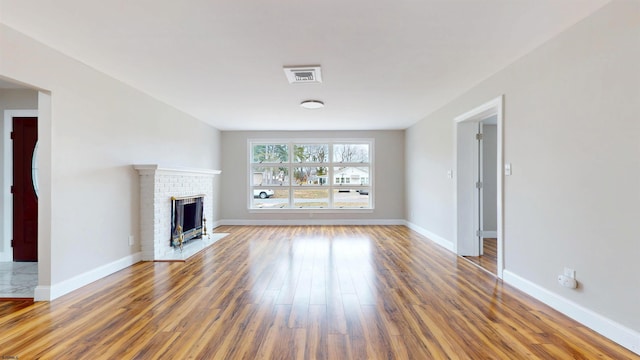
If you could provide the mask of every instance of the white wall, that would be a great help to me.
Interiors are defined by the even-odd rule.
[[[422,189],[428,202],[418,201],[411,196],[406,197],[409,221],[449,241],[454,242],[454,212],[455,180],[446,179],[446,170],[453,168],[455,151],[453,118],[500,95],[505,94],[504,132],[505,161],[513,165],[513,175],[505,178],[504,214],[505,268],[511,280],[519,280],[538,296],[554,300],[567,308],[580,309],[579,313],[600,321],[601,326],[611,319],[628,337],[640,349],[640,288],[638,280],[640,273],[640,240],[640,120],[640,1],[614,1],[574,26],[407,130],[405,151],[408,164],[420,164],[415,167],[407,167],[407,194],[411,195]],[[561,288],[555,279],[565,266],[575,269],[580,286],[577,290]]]
[[[40,287],[52,286],[51,293],[55,296],[82,285],[83,279],[92,279],[88,275],[125,259],[133,259],[140,250],[139,235],[139,192],[138,175],[131,164],[157,163],[168,166],[215,169],[220,169],[220,132],[215,129],[124,84],[51,49],[5,26],[0,24],[0,49],[11,49],[0,54],[0,75],[50,91],[50,97],[45,93],[40,94],[41,102],[51,101],[45,107],[45,114],[40,103],[40,145],[39,154],[41,199],[39,213],[41,225],[50,231],[40,234],[40,240],[50,237],[40,249],[39,256],[44,265],[40,267]],[[128,246],[128,238],[131,233],[137,240],[133,247]]]
[[[244,132],[224,131],[222,135],[223,172],[221,177],[223,190],[221,211],[223,222],[230,223],[277,223],[292,222],[319,223],[355,222],[362,223],[384,223],[389,220],[393,223],[401,222],[404,218],[404,131],[324,131],[302,132]],[[248,182],[247,178],[248,160],[248,140],[257,138],[280,139],[299,139],[314,138],[331,139],[374,138],[375,158],[374,170],[375,208],[373,212],[356,213],[350,212],[342,213],[319,211],[310,215],[308,211],[296,213],[289,211],[285,214],[263,213],[249,212],[247,202]]]
[[[38,95],[37,91],[26,89],[0,89],[0,121],[4,123],[0,127],[0,161],[4,162],[9,153],[5,154],[5,149],[10,149],[12,145],[8,140],[10,135],[5,132],[4,119],[5,110],[37,110],[38,104]],[[2,174],[3,165],[0,165],[0,205],[0,245],[0,261],[13,261],[13,252],[10,243],[12,237],[11,218],[11,208],[10,187],[12,184],[12,180],[3,176],[9,174]]]

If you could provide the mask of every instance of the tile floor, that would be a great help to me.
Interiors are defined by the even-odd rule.
[[[38,282],[38,262],[0,262],[0,298],[33,298],[35,288]]]

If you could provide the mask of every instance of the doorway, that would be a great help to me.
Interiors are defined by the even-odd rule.
[[[12,185],[17,184],[13,174],[24,171],[23,177],[29,176],[27,180],[18,182],[29,186],[38,185],[31,180],[34,174],[34,159],[38,156],[33,154],[32,149],[26,150],[21,155],[24,159],[18,167],[14,166],[14,153],[24,151],[14,149],[15,144],[12,135],[15,118],[26,118],[35,119],[35,129],[33,120],[27,120],[27,134],[23,133],[22,129],[18,130],[18,148],[25,147],[19,143],[24,136],[37,139],[38,121],[38,110],[4,110],[4,122],[2,132],[3,136],[1,141],[3,149],[2,166],[2,178],[3,190],[1,194],[3,206],[2,231],[0,238],[0,276],[6,281],[0,285],[0,298],[34,298],[39,278],[39,261],[38,236],[39,219],[37,212],[40,205],[35,205],[36,215],[34,219],[33,212],[34,208],[33,198],[29,206],[30,214],[23,215],[19,221],[22,225],[23,241],[27,243],[27,248],[31,248],[25,257],[19,251],[15,253],[14,228],[15,218],[14,214],[22,210],[14,211],[14,193],[23,191],[20,187],[16,190]],[[25,221],[29,222],[25,230],[24,225]],[[32,251],[35,250],[35,257]],[[17,137],[14,132],[13,137]],[[32,146],[27,144],[27,148]]]
[[[456,249],[457,253],[502,278],[503,258],[502,216],[503,212],[502,205],[503,184],[502,173],[502,157],[503,141],[502,137],[503,101],[502,96],[475,108],[466,113],[455,118],[456,148],[456,168],[457,172],[456,183]]]
[[[51,256],[51,211],[52,207],[51,190],[51,177],[52,97],[50,92],[16,80],[4,78],[0,74],[0,92],[7,101],[3,103],[4,119],[0,139],[2,168],[0,197],[2,201],[2,209],[0,239],[0,276],[10,281],[11,287],[0,287],[0,298],[32,298],[36,301],[47,301],[52,299]],[[37,173],[38,185],[37,245],[37,262],[14,262],[11,241],[13,237],[13,195],[10,190],[13,183],[13,142],[10,137],[12,130],[14,117],[36,117],[38,134]]]

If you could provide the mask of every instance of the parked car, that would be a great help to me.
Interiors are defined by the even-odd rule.
[[[262,199],[268,198],[273,196],[274,194],[274,190],[270,189],[254,189],[253,191],[254,195],[254,199],[258,197]]]

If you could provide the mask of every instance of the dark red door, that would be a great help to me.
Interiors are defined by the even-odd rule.
[[[13,144],[13,261],[38,261],[37,239],[38,213],[38,202],[34,182],[32,178],[33,168],[33,157],[37,139],[37,117],[13,117]]]

